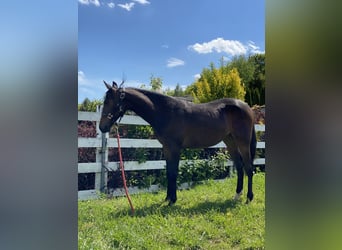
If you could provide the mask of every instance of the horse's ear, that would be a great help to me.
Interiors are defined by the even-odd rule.
[[[120,84],[119,88],[122,88],[124,84],[125,80],[122,80],[121,84]]]
[[[107,88],[107,89],[111,89],[112,88],[107,82],[103,80],[104,83]]]
[[[118,86],[116,82],[114,80],[112,83],[112,87],[114,88],[118,88]]]

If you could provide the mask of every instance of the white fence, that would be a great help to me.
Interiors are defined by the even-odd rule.
[[[97,138],[90,138],[78,137],[78,148],[96,148],[96,162],[86,163],[78,163],[78,173],[95,173],[95,189],[78,191],[78,199],[82,200],[86,199],[97,198],[102,184],[107,182],[107,174],[103,170],[101,177],[102,161],[106,162],[106,166],[111,169],[115,170],[119,167],[118,162],[108,162],[108,147],[117,148],[117,142],[116,138],[109,138],[107,133],[103,135],[99,129],[99,122],[101,114],[99,110],[96,112],[78,112],[78,121],[96,121]],[[162,147],[158,140],[152,139],[132,139],[120,138],[120,144],[122,148],[160,148]],[[124,161],[125,171],[136,170],[145,170],[164,169],[166,164],[164,160],[160,160],[158,161],[147,161],[143,163],[139,163],[136,161]],[[129,115],[125,115],[119,124],[140,125],[150,125],[138,116]],[[258,158],[254,160],[254,165],[265,165],[265,158]],[[255,124],[256,131],[265,131],[265,126],[263,125]],[[221,141],[220,143],[210,148],[225,148],[225,144]],[[265,142],[257,141],[257,148],[265,148]],[[118,190],[113,193],[113,195],[121,195],[123,190]],[[130,188],[130,192],[137,192],[138,188]],[[103,144],[101,143],[106,143],[105,150],[102,150]],[[150,189],[151,190],[157,189],[153,185]],[[232,165],[232,161],[228,161],[228,165]]]

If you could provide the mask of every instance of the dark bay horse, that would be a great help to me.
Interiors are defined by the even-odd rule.
[[[237,170],[237,185],[235,199],[238,199],[242,193],[244,172],[248,177],[247,203],[253,200],[252,182],[253,172],[253,161],[256,149],[256,138],[254,126],[253,112],[249,106],[245,103],[236,99],[227,98],[217,100],[203,104],[196,104],[155,92],[134,88],[123,88],[121,83],[119,87],[114,81],[112,86],[104,82],[108,90],[106,93],[99,128],[103,133],[108,132],[115,122],[124,115],[127,110],[133,111],[151,125],[159,142],[163,145],[163,150],[166,161],[166,169],[168,182],[166,199],[170,205],[176,202],[177,198],[176,191],[177,188],[176,183],[181,149],[186,148],[204,148],[212,146],[222,141],[226,144],[227,148]]]

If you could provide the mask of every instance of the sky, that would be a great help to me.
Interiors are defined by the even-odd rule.
[[[208,67],[212,61],[217,66],[222,58],[228,62],[232,57],[240,55],[249,55],[257,53],[265,53],[265,0],[78,0],[78,103],[82,102],[87,96],[90,100],[102,99],[106,90],[103,81],[120,83],[125,78],[125,87],[139,87],[143,84],[149,86],[151,76],[161,78],[163,83],[163,89],[169,88],[173,89],[178,84],[184,88],[194,82],[204,68]]]

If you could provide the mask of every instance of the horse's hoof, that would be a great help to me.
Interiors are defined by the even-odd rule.
[[[176,203],[170,200],[168,204],[169,208],[170,207],[174,205]]]
[[[252,192],[251,194],[247,194],[247,199],[246,204],[248,204],[253,200],[254,196],[254,195]]]
[[[166,197],[164,202],[168,202],[168,206],[171,206],[176,203],[176,199],[173,199],[169,197]]]
[[[252,202],[253,198],[253,195],[251,198],[247,197],[246,204],[248,204]]]
[[[235,201],[239,200],[242,194],[242,192],[238,193],[237,192],[234,198],[234,202]]]

